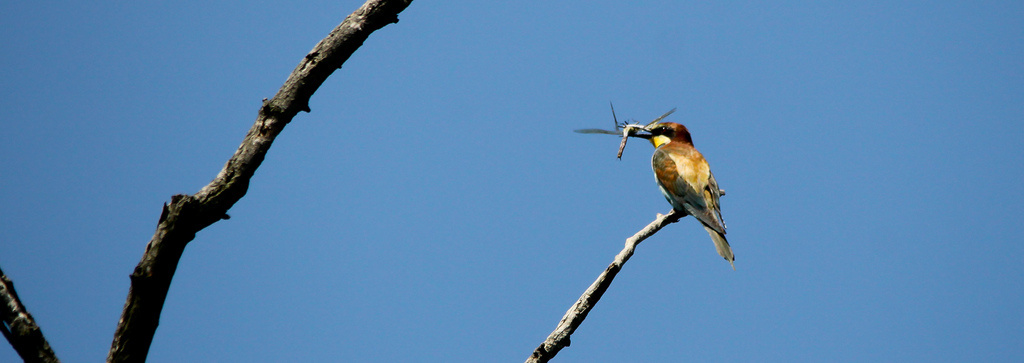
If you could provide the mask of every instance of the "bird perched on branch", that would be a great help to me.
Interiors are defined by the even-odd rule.
[[[628,136],[648,139],[656,149],[652,159],[652,165],[660,190],[676,212],[694,216],[706,229],[715,245],[718,253],[729,262],[735,271],[734,255],[725,237],[725,224],[721,216],[719,201],[720,197],[725,194],[718,186],[703,155],[694,148],[690,134],[686,127],[679,123],[659,122],[676,110],[672,109],[646,125],[635,123],[619,123],[612,106],[613,119],[615,123],[615,131],[599,129],[579,129],[575,132],[587,134],[603,134],[618,135],[622,137],[618,153],[620,159]]]
[[[651,134],[641,136],[649,139],[656,148],[652,158],[652,165],[660,190],[675,211],[694,216],[706,229],[715,245],[717,252],[730,263],[735,271],[735,258],[730,246],[725,237],[726,227],[720,212],[719,198],[722,194],[705,158],[694,148],[690,134],[686,127],[680,124],[671,122],[664,122],[650,125],[646,129]]]

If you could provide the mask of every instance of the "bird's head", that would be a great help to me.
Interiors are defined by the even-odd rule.
[[[665,122],[656,124],[648,130],[650,133],[649,139],[656,148],[661,146],[671,141],[681,142],[692,145],[692,140],[689,132],[687,128],[680,124],[672,122]]]

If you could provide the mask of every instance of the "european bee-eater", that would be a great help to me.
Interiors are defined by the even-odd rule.
[[[705,158],[694,148],[690,134],[686,127],[678,123],[664,122],[649,127],[650,140],[656,149],[652,158],[652,166],[661,192],[677,213],[684,213],[694,216],[706,229],[715,245],[718,253],[730,263],[735,271],[734,262],[735,258],[730,246],[725,237],[726,227],[721,215],[719,201],[721,192]]]

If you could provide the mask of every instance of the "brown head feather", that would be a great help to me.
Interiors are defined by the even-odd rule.
[[[672,122],[662,122],[652,129],[652,135],[663,135],[675,142],[680,142],[691,145],[693,144],[691,136],[687,128],[683,125]]]

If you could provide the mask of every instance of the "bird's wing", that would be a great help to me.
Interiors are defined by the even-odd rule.
[[[725,228],[720,217],[720,211],[718,205],[718,192],[710,192],[711,188],[717,191],[717,182],[714,182],[704,158],[693,147],[671,147],[674,145],[666,145],[656,150],[652,162],[659,185],[663,193],[676,210],[684,211],[694,216],[703,224],[721,234],[725,235]],[[713,182],[716,187],[709,188]]]
[[[713,210],[715,216],[722,226],[723,230],[727,227],[721,215],[721,210],[719,201],[722,193],[712,173],[709,171],[708,185],[705,189],[705,199],[709,209]]]
[[[654,171],[658,185],[663,195],[676,211],[690,213],[683,205],[683,201],[678,198],[676,183],[680,179],[676,162],[664,148],[659,148],[655,150],[652,159],[652,167]]]
[[[711,237],[717,252],[735,268],[734,262],[735,256],[725,236],[725,227],[721,217],[718,201],[720,194],[717,183],[707,167],[706,161],[693,147],[673,147],[673,145],[667,145],[657,149],[652,159],[652,165],[660,188],[663,194],[675,210],[695,216],[702,224]],[[706,180],[700,176],[706,173]]]

